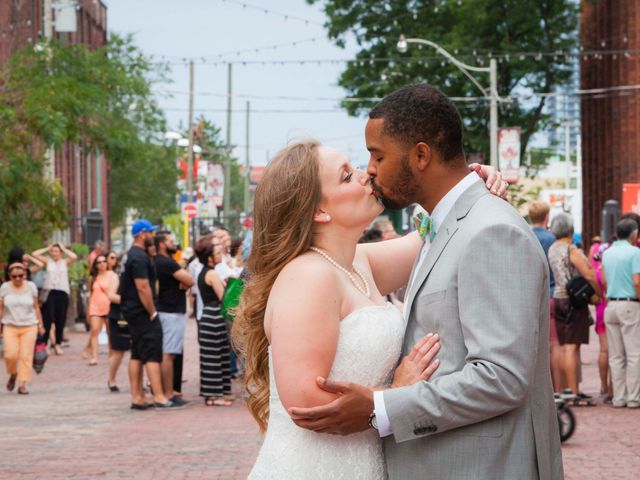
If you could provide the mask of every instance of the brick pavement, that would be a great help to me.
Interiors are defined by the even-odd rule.
[[[42,375],[35,376],[28,398],[8,393],[2,388],[0,395],[0,479],[109,479],[114,478],[131,479],[235,479],[246,478],[260,446],[257,429],[241,402],[230,408],[205,407],[198,396],[195,328],[192,321],[188,325],[186,340],[188,346],[185,367],[184,397],[192,401],[184,410],[131,412],[125,364],[119,373],[120,394],[109,393],[106,386],[107,372],[105,347],[101,347],[100,365],[89,368],[79,355],[87,335],[83,333],[70,333],[71,345],[61,357],[51,356]],[[566,477],[570,480],[621,479],[637,478],[640,470],[640,412],[600,405],[593,408],[575,408],[578,424],[576,433],[563,447]],[[583,352],[585,391],[596,392],[599,385],[596,368],[597,344],[593,342]]]
[[[50,356],[43,373],[34,377],[30,390],[31,394],[26,397],[8,393],[4,388],[5,378],[3,373],[0,398],[0,478],[23,479],[131,479],[223,479],[246,478],[260,446],[257,428],[241,401],[229,408],[205,407],[198,393],[197,344],[195,326],[191,319],[186,332],[186,350],[183,392],[190,404],[184,409],[172,411],[131,411],[126,365],[126,356],[118,375],[118,384],[122,391],[116,395],[107,390],[107,362],[106,347],[100,346],[99,366],[89,367],[81,357],[81,350],[87,337],[86,333],[69,333],[70,347],[64,349],[64,356]]]

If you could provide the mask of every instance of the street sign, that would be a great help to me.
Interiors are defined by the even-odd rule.
[[[197,217],[198,211],[197,205],[194,203],[183,203],[182,206],[182,220],[190,220],[196,217]]]

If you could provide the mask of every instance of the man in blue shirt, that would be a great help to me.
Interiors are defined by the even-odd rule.
[[[550,343],[550,366],[554,391],[558,392],[562,390],[562,376],[560,368],[560,364],[562,356],[562,351],[558,341],[555,325],[553,292],[555,285],[553,271],[549,267],[550,277],[550,333],[549,337]],[[547,203],[539,201],[535,201],[530,204],[528,213],[532,224],[533,231],[541,245],[547,258],[549,249],[556,240],[556,238],[548,229],[550,207]]]
[[[619,221],[616,227],[618,239],[603,255],[604,281],[608,302],[605,312],[605,320],[609,350],[609,362],[613,387],[613,407],[640,408],[640,249],[635,246],[638,239],[638,225],[634,220],[626,218]]]

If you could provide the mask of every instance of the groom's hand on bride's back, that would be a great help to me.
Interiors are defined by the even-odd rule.
[[[362,431],[369,428],[369,418],[374,408],[373,395],[373,390],[357,384],[346,382],[335,382],[319,377],[317,381],[318,386],[325,391],[340,395],[337,399],[325,405],[309,408],[302,408],[292,407],[288,409],[290,415],[293,421],[300,427],[320,433],[325,433],[345,435]]]

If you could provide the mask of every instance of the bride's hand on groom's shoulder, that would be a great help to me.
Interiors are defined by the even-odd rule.
[[[369,418],[374,407],[373,390],[357,384],[346,382],[335,382],[319,377],[317,381],[318,386],[325,391],[339,395],[337,399],[327,404],[318,407],[306,408],[290,407],[288,411],[294,423],[300,427],[320,433],[325,433],[345,435],[363,431],[369,428]]]
[[[438,359],[433,359],[440,349],[439,336],[429,333],[418,342],[412,349],[409,354],[404,357],[395,372],[391,386],[391,388],[396,388],[411,385],[420,381],[424,381],[428,380],[438,367],[440,363]]]
[[[475,171],[485,182],[487,187],[491,192],[493,194],[502,198],[506,199],[506,195],[509,183],[503,180],[501,172],[494,167],[477,163],[472,163],[468,165],[470,171]]]

